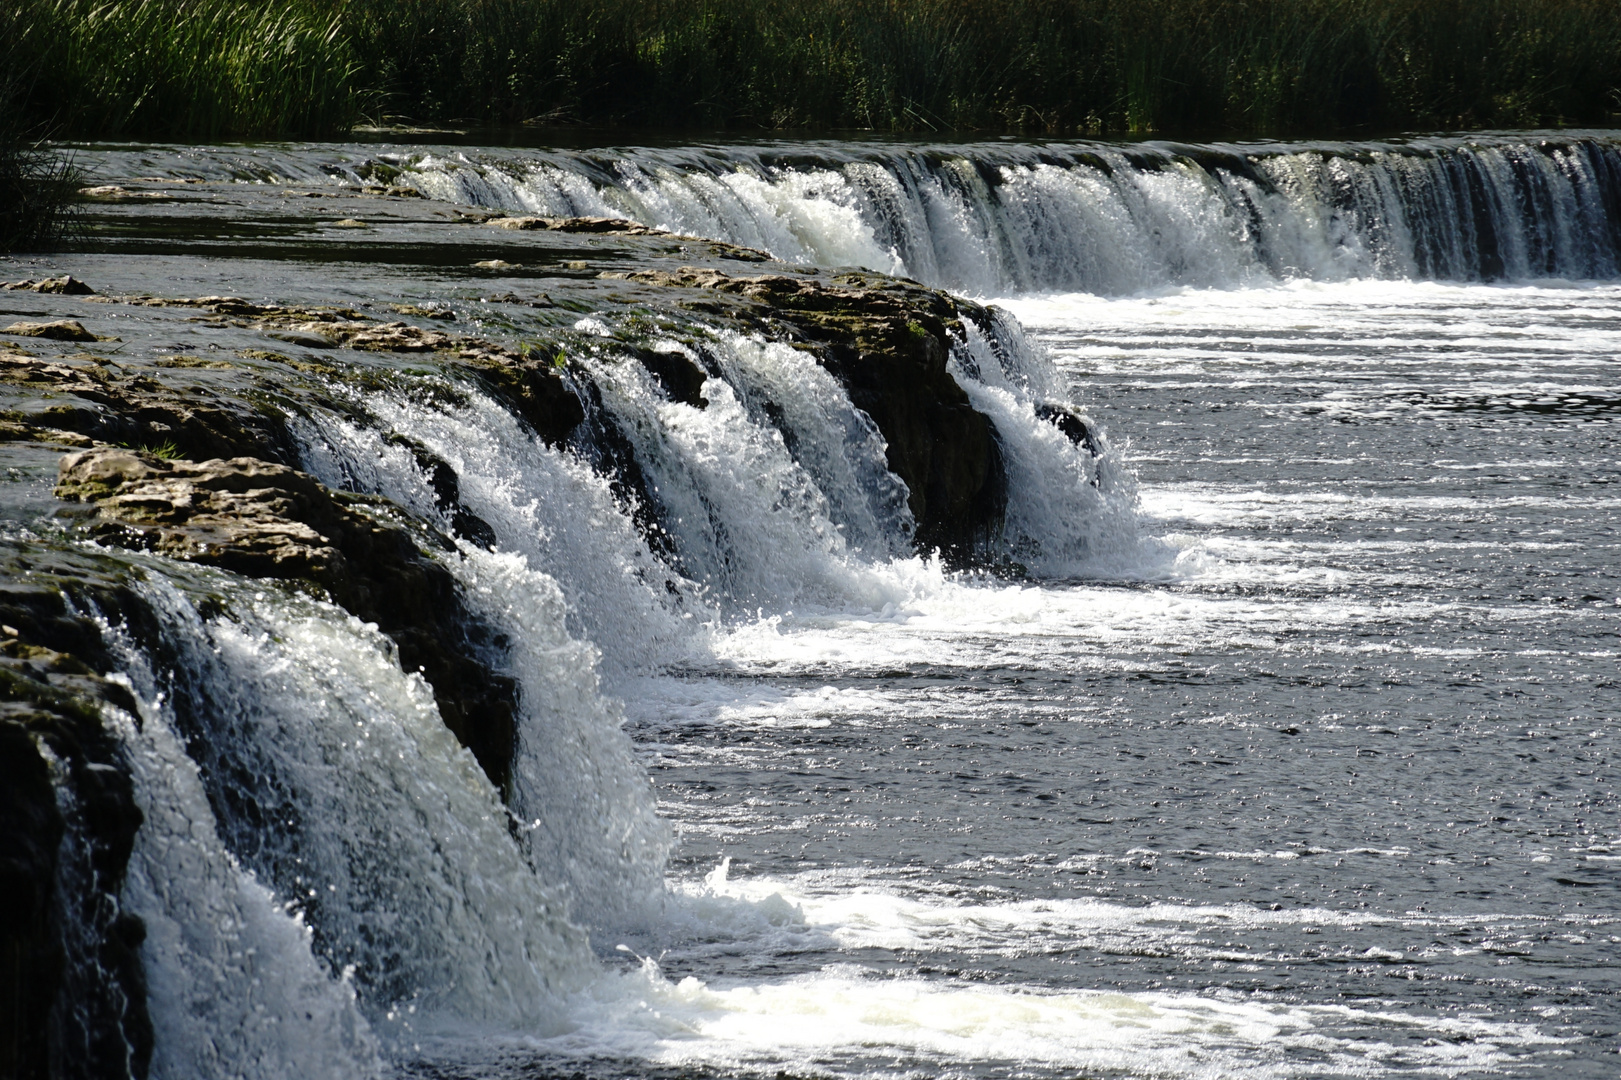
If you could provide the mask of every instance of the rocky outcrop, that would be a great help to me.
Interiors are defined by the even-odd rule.
[[[163,299],[144,297],[115,298],[125,302],[200,308],[219,320],[221,324],[260,330],[291,343],[319,349],[345,347],[368,351],[430,354],[472,374],[533,428],[538,437],[552,446],[564,443],[584,417],[583,408],[553,354],[535,350],[513,351],[484,339],[395,321],[379,323],[352,309],[327,306],[310,307],[255,303],[237,297],[209,296],[197,298]],[[426,317],[448,321],[443,311],[429,311]]]
[[[0,384],[7,384],[24,394],[28,408],[5,413],[0,420],[13,437],[62,443],[97,442],[164,448],[171,454],[204,458],[246,455],[293,460],[296,454],[281,418],[258,405],[195,386],[181,392],[144,375],[128,372],[97,358],[54,360],[0,351]]]
[[[141,919],[121,909],[119,898],[141,815],[117,741],[105,727],[102,707],[110,705],[133,713],[136,705],[124,687],[97,674],[110,668],[95,627],[69,610],[59,591],[10,582],[0,592],[0,1075],[29,1079],[61,1076],[145,1077],[153,1047],[139,947],[146,933]],[[80,648],[87,659],[39,643]]]
[[[975,410],[947,369],[953,332],[961,334],[957,301],[943,293],[879,274],[847,273],[826,280],[813,276],[767,275],[739,278],[715,270],[684,267],[677,271],[645,271],[613,276],[648,284],[713,291],[749,302],[741,312],[789,328],[795,337],[813,346],[823,365],[842,383],[854,404],[870,416],[888,443],[888,465],[910,488],[909,505],[917,524],[916,542],[921,550],[940,549],[957,562],[969,561],[998,530],[1005,505],[1005,479],[997,435],[990,421]]]
[[[15,291],[28,291],[47,294],[70,295],[95,295],[95,290],[85,283],[69,275],[60,277],[0,283],[0,289]]]
[[[468,610],[449,570],[425,554],[405,526],[385,519],[390,507],[380,500],[335,493],[304,473],[253,457],[197,462],[164,460],[145,453],[103,447],[64,456],[59,467],[58,498],[92,504],[97,514],[88,528],[101,541],[146,550],[255,577],[310,582],[355,616],[375,624],[396,643],[404,671],[421,671],[432,687],[445,723],[473,753],[495,786],[506,789],[516,737],[517,688],[512,679],[495,671],[488,657],[502,642]]]

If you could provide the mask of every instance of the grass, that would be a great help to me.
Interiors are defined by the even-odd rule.
[[[342,131],[357,119],[362,98],[358,64],[347,42],[345,4],[320,0],[12,0],[15,50],[36,61],[36,75],[13,98],[15,108],[61,135],[94,138],[120,137],[214,139],[235,136],[291,136]]]
[[[17,33],[18,12],[0,8],[0,253],[45,250],[56,246],[70,229],[80,174],[69,158],[51,151],[42,143],[42,131],[29,129],[26,115],[11,104],[18,100],[34,74]]]
[[[811,129],[1255,136],[1605,122],[1621,108],[1621,4],[1613,0],[873,0],[153,0],[13,0],[14,35],[47,73],[18,98],[18,111],[67,135],[205,138],[338,134],[364,115],[453,124],[581,123],[662,128]]]
[[[56,247],[69,231],[73,220],[74,201],[79,184],[79,173],[70,159],[52,152],[14,130],[0,130],[0,252],[39,251]]]

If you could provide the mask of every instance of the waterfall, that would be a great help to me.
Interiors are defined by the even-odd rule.
[[[159,1074],[275,1075],[306,1064],[314,1075],[349,1075],[376,1054],[367,1022],[387,1034],[450,1020],[554,1031],[568,995],[587,981],[593,965],[585,934],[566,919],[564,898],[527,863],[511,836],[513,821],[470,754],[447,730],[421,677],[402,673],[387,638],[339,611],[278,588],[245,589],[222,573],[197,579],[226,610],[207,616],[176,586],[154,574],[141,590],[163,626],[162,668],[119,627],[109,627],[146,709],[139,722],[119,721],[146,817],[127,889],[131,906],[150,927],[144,954],[151,976]]]
[[[1057,290],[1121,294],[1174,287],[1234,287],[1299,278],[1328,281],[1362,277],[1497,280],[1613,278],[1621,273],[1621,149],[1611,137],[1500,137],[1293,146],[1077,145],[703,147],[665,151],[398,153],[388,158],[428,197],[530,214],[620,216],[674,231],[762,249],[785,261],[868,267],[973,295]]]
[[[943,145],[842,142],[579,150],[314,146],[200,150],[161,166],[137,150],[103,155],[113,172],[357,187],[381,170],[429,198],[522,214],[620,217],[681,233],[761,249],[786,262],[866,267],[977,297],[1066,290],[1115,295],[1178,287],[1242,287],[1293,279],[1416,278],[1461,281],[1616,278],[1621,275],[1621,145],[1612,133],[1550,132],[1352,142],[1230,144],[988,143]]]
[[[476,514],[493,549],[466,539],[436,556],[454,575],[473,614],[498,630],[498,667],[516,680],[522,705],[511,788],[505,800],[447,728],[423,677],[402,670],[394,644],[375,627],[289,586],[145,556],[129,556],[146,629],[101,619],[101,630],[140,706],[138,716],[108,707],[144,814],[122,901],[143,923],[157,1076],[378,1075],[387,1056],[436,1032],[473,1028],[545,1035],[567,1029],[582,993],[606,993],[594,951],[664,920],[668,828],[656,815],[646,770],[634,758],[614,689],[705,654],[712,628],[794,605],[864,611],[900,606],[939,582],[940,566],[913,555],[906,485],[886,469],[884,437],[810,353],[781,343],[696,326],[653,345],[706,371],[697,402],[674,401],[640,362],[605,347],[576,358],[604,420],[631,443],[672,540],[654,552],[587,446],[547,447],[478,389],[423,395],[379,389],[287,418],[307,467],[331,486],[381,495],[430,526],[452,531]],[[1079,442],[1037,413],[1057,378],[1008,318],[991,312],[953,341],[952,374],[996,423],[1011,477],[1006,552],[1057,567],[1088,558],[1132,511],[1131,493],[1099,442]],[[455,470],[458,506],[445,505],[426,460]]]

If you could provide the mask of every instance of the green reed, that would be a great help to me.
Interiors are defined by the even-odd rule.
[[[361,115],[455,124],[578,123],[675,128],[1020,131],[1057,134],[1144,133],[1239,136],[1606,122],[1621,106],[1621,5],[1611,0],[780,0],[24,0],[18,5],[51,74],[26,101],[31,115],[50,114],[68,133],[197,136],[311,134],[340,130]]]
[[[1621,107],[1621,7],[1612,0],[429,0],[427,0],[351,0],[346,9],[368,72],[390,110],[418,119],[466,122],[575,121],[657,126],[808,127],[923,131],[931,129],[1264,134],[1603,121]]]
[[[35,73],[15,106],[62,136],[211,138],[305,134],[343,130],[355,121],[359,108],[359,67],[345,37],[343,7],[321,0],[15,0],[22,49],[35,60]]]

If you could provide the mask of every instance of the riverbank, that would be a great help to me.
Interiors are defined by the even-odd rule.
[[[1157,134],[1181,137],[1325,136],[1343,133],[1602,123],[1621,106],[1621,10],[1600,0],[1493,0],[1471,4],[1405,0],[1020,0],[991,6],[951,0],[717,0],[699,5],[643,0],[429,0],[404,6],[375,0],[191,0],[179,5],[142,0],[25,0],[0,17],[0,33],[17,68],[31,75],[11,88],[12,105],[43,131],[70,138],[292,137],[341,133],[360,120],[462,125],[609,125],[672,129],[1028,132],[1049,135]]]

